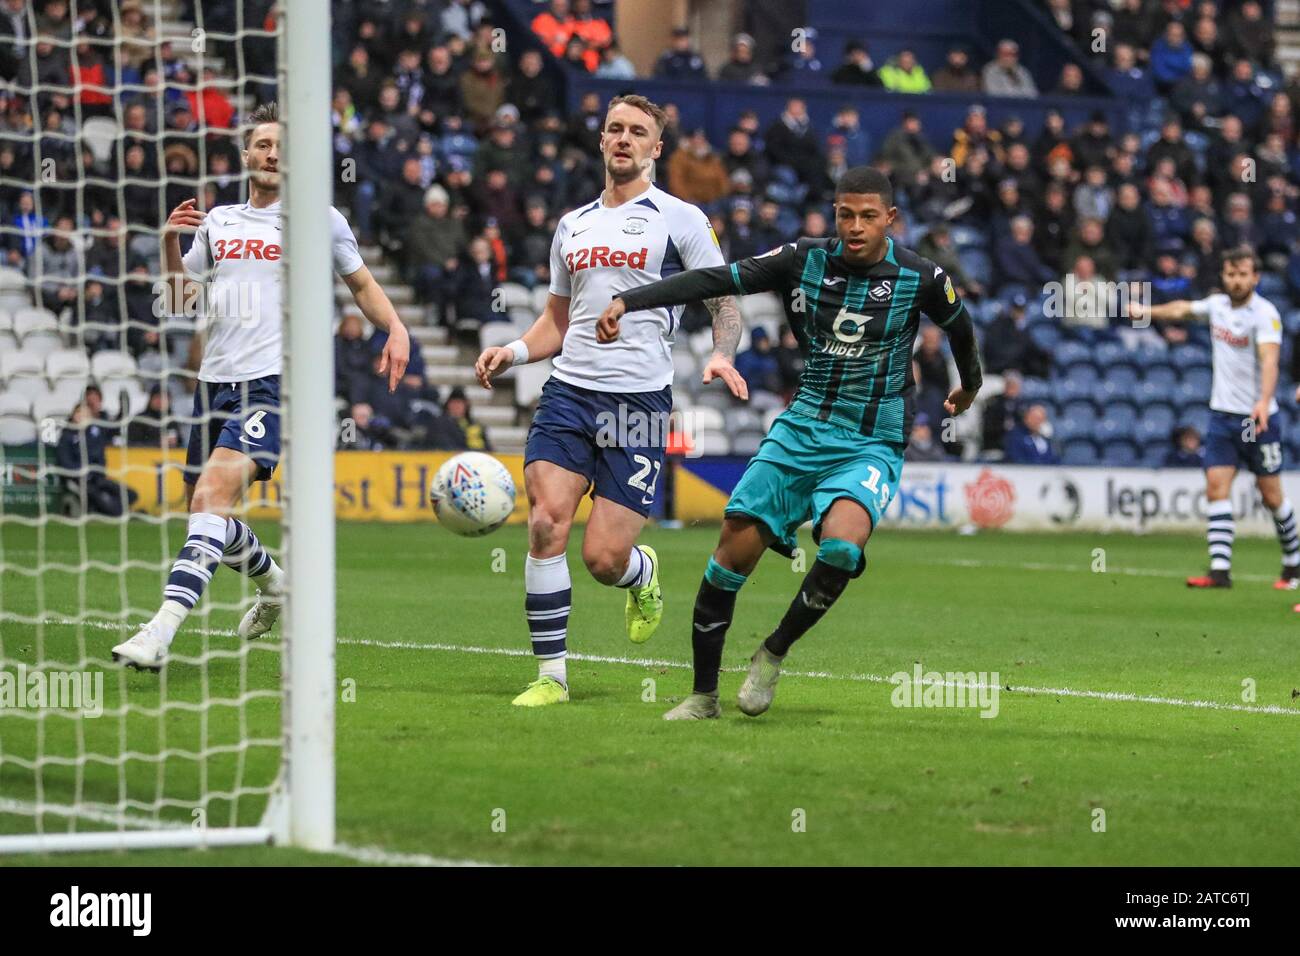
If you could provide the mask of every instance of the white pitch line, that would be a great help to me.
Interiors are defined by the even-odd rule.
[[[424,854],[392,851],[377,847],[357,847],[347,844],[337,844],[330,850],[325,852],[341,855],[365,864],[389,866],[469,868],[498,866],[496,864],[470,860],[461,860],[437,857]]]
[[[1093,572],[1089,566],[1084,564],[1062,564],[1046,562],[997,562],[972,559],[950,558],[909,562],[905,563],[974,568],[991,568],[1058,573],[1087,573],[1101,576],[1112,575],[1182,579],[1190,575],[1185,572],[1175,570],[1132,567],[1111,568],[1103,572]],[[1271,583],[1277,579],[1271,575],[1233,572],[1233,580],[1266,583]]]
[[[1034,695],[1049,695],[1121,702],[1146,703],[1200,709],[1276,715],[1300,716],[1300,710],[1273,705],[1226,704],[1212,701],[1172,698],[1113,691],[1101,691],[1009,685],[999,685],[999,690]],[[339,638],[337,644],[397,649],[493,655],[532,658],[531,650],[434,643],[388,642],[363,639]],[[686,662],[659,659],[587,654],[579,652],[570,652],[567,658],[578,661],[691,670],[693,665]],[[888,677],[868,673],[841,675],[828,672],[783,670],[783,676],[887,684],[895,683]],[[990,684],[979,682],[975,683],[923,680],[923,684],[942,686],[963,686],[969,689],[990,689]],[[730,672],[746,672],[746,666],[721,668]]]
[[[1275,715],[1300,716],[1300,710],[1276,705],[1251,705],[1137,694],[1129,692],[1008,685],[998,688],[1007,692],[1133,703],[1141,703],[1230,712]],[[339,645],[519,657],[532,657],[532,650],[439,643],[422,643],[341,637],[335,642]],[[691,670],[692,663],[672,660],[569,652],[569,659],[594,663],[669,668]],[[843,675],[829,672],[784,670],[784,676],[888,684],[893,683],[888,677],[868,673]],[[192,633],[202,633],[212,636],[232,637],[236,632],[226,629],[187,628]],[[118,630],[118,622],[82,621],[83,626],[108,630]],[[51,618],[45,622],[50,625],[73,626],[78,622]],[[746,667],[724,667],[723,671],[744,672]],[[980,689],[989,686],[984,684],[964,684],[967,688]],[[948,687],[949,682],[932,682]]]

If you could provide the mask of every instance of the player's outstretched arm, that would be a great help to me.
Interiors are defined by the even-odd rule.
[[[520,365],[551,357],[560,351],[568,328],[570,298],[550,293],[545,310],[521,338],[505,346],[487,348],[480,354],[475,366],[476,378],[482,387],[492,389],[492,379],[501,374],[513,365]]]
[[[785,291],[798,285],[796,243],[787,243],[759,256],[744,259],[727,265],[694,269],[623,292],[616,296],[597,323],[597,341],[604,343],[617,339],[619,320],[625,313],[698,301],[773,291]]]
[[[389,334],[383,350],[379,372],[388,374],[390,392],[394,392],[405,373],[410,353],[409,333],[400,319],[386,294],[366,266],[362,265],[359,269],[343,278],[351,292],[355,302],[367,319],[377,328]]]
[[[608,343],[618,338],[618,322],[625,313],[684,304],[727,296],[737,291],[732,275],[733,266],[719,266],[689,270],[621,293],[615,297],[597,322],[597,342]]]
[[[1148,305],[1138,302],[1132,302],[1129,306],[1130,318],[1139,319],[1146,317],[1158,321],[1183,321],[1195,317],[1194,302],[1187,300],[1176,300],[1160,305]]]

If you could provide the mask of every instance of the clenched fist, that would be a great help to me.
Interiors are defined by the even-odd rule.
[[[597,341],[602,344],[611,342],[617,339],[619,334],[619,319],[624,315],[626,310],[625,305],[620,298],[614,298],[598,320],[597,325]]]

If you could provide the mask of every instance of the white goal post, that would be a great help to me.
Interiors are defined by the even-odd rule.
[[[287,695],[285,738],[289,816],[288,842],[311,849],[328,849],[335,841],[335,620],[334,409],[332,317],[334,311],[332,262],[329,213],[332,195],[330,0],[293,0],[283,24],[284,67],[280,89],[285,92],[287,295],[286,377],[292,398],[286,424],[288,483],[286,502],[287,572],[292,583],[286,611]]]
[[[127,545],[141,524],[167,547],[166,520],[179,514],[164,508],[161,518],[67,516],[46,505],[38,487],[35,517],[7,513],[0,497],[0,673],[34,674],[46,667],[100,671],[118,687],[121,701],[102,713],[121,727],[120,740],[96,727],[86,733],[83,714],[7,710],[0,682],[0,856],[11,853],[279,844],[327,851],[335,841],[335,592],[333,331],[334,289],[328,212],[333,196],[331,129],[331,13],[329,0],[283,0],[273,34],[278,39],[277,94],[282,124],[281,157],[285,277],[282,455],[282,527],[280,549],[289,587],[278,646],[253,648],[232,636],[231,605],[221,605],[221,626],[204,629],[200,654],[180,658],[207,694],[210,664],[238,672],[237,692],[189,701],[168,698],[169,667],[161,676],[160,703],[130,701],[130,683],[107,662],[109,645],[123,639],[150,613],[128,595],[128,576],[141,571],[165,575],[165,565],[139,561]],[[236,32],[194,30],[200,64],[205,42],[237,51],[237,89],[271,78],[244,71],[243,37],[271,38],[261,23],[245,24],[240,2]],[[50,435],[40,436],[26,478],[55,482],[59,471],[49,460]],[[278,706],[279,732],[248,730],[247,713],[263,703]],[[201,746],[191,749],[167,737],[172,716],[195,721]],[[156,727],[157,751],[140,752],[137,736],[128,743],[127,724],[142,717]],[[226,744],[209,737],[208,709],[244,736]],[[75,577],[65,591],[78,597],[62,606],[41,577],[47,573]],[[265,782],[245,777],[245,762],[254,749],[267,750]],[[0,426],[0,492],[21,471],[6,455]],[[74,541],[75,564],[63,561],[50,543],[60,534]],[[269,660],[257,673],[276,684],[263,690],[250,685],[254,654]],[[89,546],[106,536],[121,548],[106,561]],[[94,573],[110,581],[106,598],[87,597]],[[179,774],[189,788],[178,796],[169,761],[186,763]],[[209,807],[229,807],[226,824],[207,823]],[[230,768],[234,786],[226,786],[208,766]],[[164,17],[160,0],[144,0],[155,22]],[[0,404],[0,425],[23,415]],[[62,643],[47,634],[60,627],[76,636]],[[81,340],[59,325],[67,351]],[[241,800],[259,816],[246,820],[236,812]],[[146,787],[128,775],[143,763]],[[50,424],[31,407],[28,424]],[[4,283],[0,280],[0,315],[6,317]],[[75,57],[76,39],[58,41]],[[6,545],[6,531],[13,530],[20,546]],[[191,621],[209,621],[200,604]],[[114,25],[120,25],[120,2],[114,0]],[[36,63],[31,33],[24,47]],[[9,330],[0,324],[0,352]],[[31,137],[39,160],[39,135]],[[167,469],[159,465],[160,489]],[[161,39],[152,38],[155,58]]]

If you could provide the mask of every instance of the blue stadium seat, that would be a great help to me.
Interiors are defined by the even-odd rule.
[[[1168,393],[1157,393],[1151,396],[1145,393],[1146,385],[1139,386],[1138,401],[1140,412],[1140,417],[1144,418],[1153,415],[1160,415],[1162,420],[1167,420],[1174,422],[1179,405]]]
[[[1169,449],[1169,444],[1166,439],[1159,442],[1152,442],[1145,445],[1142,451],[1140,462],[1143,467],[1154,468],[1162,468]]]
[[[1169,351],[1170,363],[1181,372],[1191,368],[1209,368],[1211,364],[1209,351],[1206,347],[1190,343],[1176,346]]]
[[[1258,293],[1267,299],[1275,300],[1286,291],[1286,281],[1284,277],[1273,272],[1265,270],[1261,275],[1258,286]]]
[[[1050,353],[1055,351],[1061,341],[1062,335],[1060,328],[1051,320],[1037,322],[1029,326],[1028,333],[1032,341],[1041,349]]]
[[[1212,374],[1209,369],[1199,368],[1192,368],[1184,371],[1182,375],[1182,383],[1187,386],[1195,388],[1208,397],[1212,383]]]
[[[1078,399],[1063,402],[1060,411],[1060,419],[1086,423],[1090,428],[1099,416],[1096,408],[1091,401]]]
[[[1069,442],[1077,440],[1092,440],[1095,429],[1095,421],[1065,416],[1053,422],[1053,438],[1059,442]]]
[[[1178,425],[1194,427],[1203,436],[1207,433],[1210,419],[1210,410],[1203,400],[1197,404],[1184,406],[1178,416]]]
[[[1065,443],[1061,454],[1062,463],[1071,466],[1080,466],[1095,465],[1099,463],[1097,449],[1092,441],[1079,439],[1070,441]]]
[[[1151,367],[1157,365],[1170,365],[1169,353],[1166,348],[1156,348],[1145,344],[1134,351],[1136,363],[1143,368]]]
[[[988,300],[978,301],[967,299],[965,303],[966,310],[971,316],[977,327],[984,327],[993,321],[997,315],[996,305]]]
[[[962,267],[971,278],[986,286],[991,285],[993,277],[993,264],[991,255],[985,250],[973,247],[958,250],[958,259]]]
[[[1115,467],[1136,467],[1139,463],[1139,454],[1137,448],[1131,441],[1123,440],[1106,442],[1102,447],[1101,454],[1106,464]]]
[[[1086,399],[1095,403],[1100,394],[1096,381],[1085,380],[1078,378],[1057,378],[1055,382],[1055,392],[1058,400],[1067,401],[1073,399]]]
[[[1118,367],[1131,368],[1136,368],[1135,353],[1118,342],[1107,342],[1098,345],[1094,353],[1094,358],[1099,365],[1106,369],[1113,369]]]
[[[1159,427],[1166,434],[1174,428],[1177,421],[1177,417],[1172,407],[1165,403],[1143,406],[1138,417],[1139,422],[1151,423],[1153,427]]]
[[[1139,383],[1137,370],[1128,365],[1111,365],[1098,361],[1106,371],[1104,384],[1107,395],[1130,397],[1135,397]]]
[[[1168,444],[1173,427],[1173,417],[1170,413],[1167,420],[1163,417],[1157,418],[1148,414],[1138,421],[1134,430],[1135,439],[1144,444],[1149,444],[1158,442]]]
[[[1098,422],[1094,430],[1094,436],[1098,441],[1109,442],[1117,440],[1132,440],[1134,433],[1134,421],[1127,413],[1120,413],[1110,408]]]
[[[1063,368],[1077,362],[1091,359],[1091,351],[1081,343],[1067,339],[1061,342],[1055,353],[1055,360],[1058,366]]]
[[[1196,404],[1205,405],[1209,400],[1209,388],[1201,387],[1200,383],[1185,382],[1175,387],[1172,396],[1178,405],[1183,406]]]
[[[999,302],[1005,307],[1009,307],[1013,299],[1018,295],[1023,295],[1028,299],[1032,299],[1031,291],[1027,286],[1017,283],[1009,283],[1002,286],[997,290],[996,297]],[[1028,310],[1030,314],[1036,314],[1038,310]]]
[[[1176,387],[1179,380],[1178,375],[1174,369],[1167,365],[1149,365],[1144,368],[1143,375],[1143,384],[1152,386],[1157,390],[1166,395],[1170,395]]]
[[[987,238],[981,230],[958,224],[949,226],[949,232],[953,245],[959,250],[971,247],[983,249],[987,249],[989,245]]]
[[[1091,359],[1072,363],[1065,369],[1066,379],[1089,383],[1097,393],[1101,394],[1100,382],[1101,378],[1101,372]]]
[[[1021,397],[1026,401],[1034,401],[1050,397],[1056,394],[1053,384],[1045,379],[1032,377],[1026,377],[1022,383]]]
[[[1135,422],[1142,416],[1138,404],[1132,394],[1109,398],[1103,408],[1103,413],[1126,417],[1131,422]]]
[[[802,184],[791,185],[780,181],[775,178],[768,185],[766,191],[766,197],[784,206],[798,206],[803,202],[807,192],[807,186]]]

